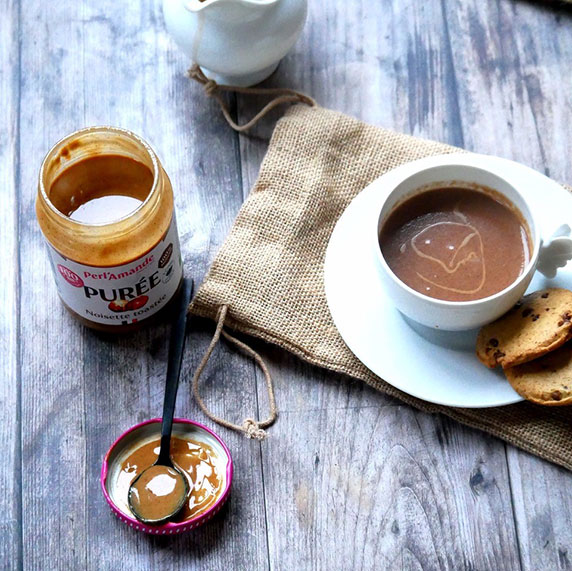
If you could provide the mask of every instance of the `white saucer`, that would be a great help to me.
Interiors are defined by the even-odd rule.
[[[572,221],[572,195],[558,184],[535,170],[505,159],[473,154],[457,154],[445,156],[430,157],[400,166],[371,183],[350,204],[338,221],[330,239],[325,258],[324,279],[328,305],[335,324],[343,339],[355,356],[374,373],[403,392],[429,402],[456,407],[479,408],[506,405],[522,400],[505,378],[501,371],[488,369],[479,362],[475,354],[476,331],[453,333],[433,330],[407,321],[387,297],[376,270],[374,252],[367,238],[371,226],[375,225],[383,201],[397,181],[409,175],[414,168],[435,166],[451,161],[486,168],[506,178],[528,198],[536,216],[543,236],[549,236],[562,223]],[[572,290],[572,262],[560,270],[556,278],[549,280],[537,272],[527,292],[549,287],[564,287]]]

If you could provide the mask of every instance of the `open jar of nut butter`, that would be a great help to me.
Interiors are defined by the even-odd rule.
[[[161,312],[175,295],[181,283],[183,270],[175,218],[172,186],[157,156],[147,143],[130,131],[109,127],[94,127],[78,131],[59,141],[47,154],[40,171],[36,210],[38,221],[47,242],[53,273],[61,300],[68,310],[85,325],[103,331],[119,333],[137,329]]]

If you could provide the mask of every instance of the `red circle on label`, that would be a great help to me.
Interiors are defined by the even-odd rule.
[[[144,295],[143,295],[129,301],[126,306],[126,310],[131,311],[137,310],[138,309],[142,307],[148,302],[149,298],[148,296]]]
[[[84,283],[80,276],[79,277],[76,273],[62,265],[58,264],[57,267],[61,275],[68,283],[74,287],[83,287]]]

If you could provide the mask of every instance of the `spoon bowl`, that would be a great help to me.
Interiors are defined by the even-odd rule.
[[[128,495],[128,503],[131,510],[141,522],[153,525],[159,524],[173,517],[182,509],[188,497],[189,489],[187,480],[181,471],[173,466],[164,466],[156,463],[143,471],[131,484]]]

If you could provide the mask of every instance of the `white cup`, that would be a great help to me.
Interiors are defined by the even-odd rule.
[[[377,268],[390,298],[399,311],[409,318],[428,327],[452,331],[468,330],[479,327],[499,317],[511,308],[524,294],[536,269],[548,277],[554,277],[558,267],[563,267],[572,257],[572,240],[569,236],[571,231],[569,225],[563,224],[548,241],[543,242],[538,225],[526,199],[509,181],[483,168],[452,163],[420,169],[400,181],[387,196],[382,205],[375,228],[372,228],[371,237],[376,254]],[[418,193],[441,184],[446,186],[452,183],[460,187],[485,187],[495,190],[519,210],[528,226],[532,247],[530,261],[515,281],[504,289],[488,297],[464,302],[442,300],[427,296],[415,290],[399,279],[389,267],[382,254],[379,242],[380,230],[390,214],[397,206]]]

